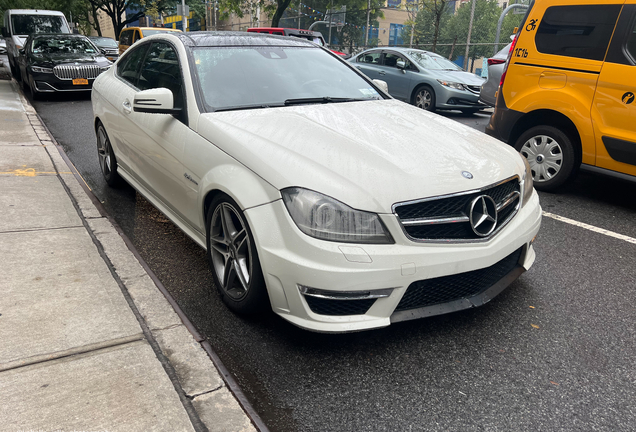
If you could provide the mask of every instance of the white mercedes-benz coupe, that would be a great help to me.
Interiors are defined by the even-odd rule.
[[[113,186],[123,178],[207,251],[213,282],[228,307],[238,313],[250,313],[267,307],[299,327],[322,332],[344,332],[383,327],[395,322],[450,312],[481,305],[492,299],[534,263],[535,255],[532,244],[540,226],[541,210],[527,162],[512,148],[471,128],[390,98],[382,81],[373,81],[325,49],[301,39],[251,33],[195,32],[184,34],[163,34],[145,38],[127,50],[115,65],[95,80],[92,97],[99,158],[106,183]]]

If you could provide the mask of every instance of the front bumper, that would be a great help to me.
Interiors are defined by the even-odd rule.
[[[34,74],[33,79],[37,92],[66,92],[89,91],[91,90],[95,79],[87,79],[89,84],[83,85],[74,85],[71,80],[60,80],[52,74]]]
[[[457,90],[446,87],[440,84],[436,92],[436,108],[444,110],[449,108],[449,110],[487,108],[488,106],[479,101],[479,93],[474,93],[467,90]]]
[[[396,217],[391,214],[380,215],[396,242],[392,245],[360,245],[321,241],[303,234],[294,224],[281,200],[265,205],[248,209],[244,211],[254,235],[272,307],[275,312],[297,326],[318,332],[349,332],[388,326],[392,322],[440,314],[481,305],[489,301],[532,265],[536,256],[531,244],[539,229],[541,221],[541,209],[536,191],[531,198],[502,230],[487,242],[447,244],[433,243],[417,243],[406,239]],[[518,262],[514,263],[514,268],[485,289],[468,297],[420,308],[395,311],[408,288],[414,282],[488,268],[512,255],[519,250]],[[313,311],[308,302],[316,301],[303,294],[309,288],[322,293],[340,293],[349,298],[356,293],[364,294],[385,293],[389,294],[368,300],[370,307],[363,313],[327,315]],[[332,300],[344,304],[353,300]]]

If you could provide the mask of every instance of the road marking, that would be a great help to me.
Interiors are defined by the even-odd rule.
[[[27,168],[25,169],[16,169],[11,171],[5,172],[0,172],[0,175],[8,175],[21,176],[34,177],[40,174],[58,174],[58,172],[43,172],[37,171],[33,168]],[[59,174],[73,174],[70,172],[59,172]]]
[[[562,222],[563,222],[583,228],[601,234],[621,240],[634,244],[636,244],[636,239],[628,236],[604,229],[595,226],[580,222],[561,216],[550,213],[544,211],[542,215]]]

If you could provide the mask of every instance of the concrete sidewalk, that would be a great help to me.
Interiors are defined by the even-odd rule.
[[[0,431],[255,431],[254,426],[222,379],[207,353],[196,340],[109,221],[99,212],[66,163],[32,107],[20,94],[16,83],[6,79],[7,68],[0,67]]]

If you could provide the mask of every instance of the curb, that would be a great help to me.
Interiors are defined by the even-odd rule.
[[[196,430],[227,431],[232,430],[269,432],[269,430],[207,340],[203,338],[138,252],[130,240],[112,217],[107,214],[102,204],[89,187],[17,84],[12,80],[12,86],[17,86],[17,91],[30,123],[42,145],[46,148],[60,179],[88,232],[141,325],[144,334],[173,383]],[[57,153],[48,149],[53,146],[57,147]],[[216,413],[222,413],[222,418]]]

